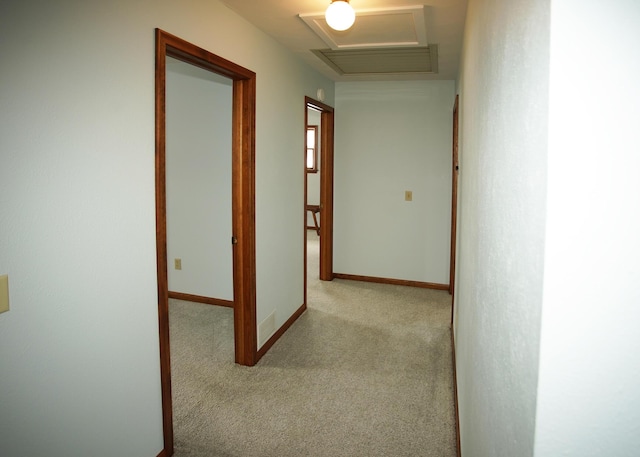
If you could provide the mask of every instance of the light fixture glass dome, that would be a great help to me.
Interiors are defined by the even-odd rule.
[[[325,14],[325,18],[329,26],[335,30],[342,31],[349,29],[353,24],[355,20],[355,12],[347,0],[334,0],[327,9]]]

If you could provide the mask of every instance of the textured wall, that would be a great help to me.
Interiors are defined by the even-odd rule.
[[[636,456],[640,447],[640,337],[637,329],[640,318],[640,271],[637,264],[640,253],[640,181],[637,176],[640,165],[640,151],[637,132],[640,121],[640,59],[637,49],[640,38],[640,4],[634,1],[616,0],[604,3],[594,1],[554,0],[552,4],[548,212],[538,406],[535,456],[542,457]],[[596,56],[601,73],[585,71],[585,62],[591,61]]]
[[[460,87],[461,114],[459,251],[456,299],[456,336],[461,442],[463,455],[477,457],[521,457],[533,455],[537,383],[545,221],[547,144],[549,34],[549,3],[544,1],[518,0],[471,0],[468,7]]]

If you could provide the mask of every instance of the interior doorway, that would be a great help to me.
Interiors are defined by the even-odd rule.
[[[334,165],[334,109],[330,106],[309,97],[305,97],[305,139],[307,134],[307,128],[310,124],[309,119],[309,112],[319,113],[319,121],[318,138],[319,148],[318,152],[319,160],[319,202],[316,215],[319,221],[319,241],[320,245],[319,266],[319,280],[329,281],[333,279],[333,187]],[[307,222],[309,213],[307,205],[308,198],[307,191],[308,182],[307,163],[307,152],[305,147],[304,196],[305,207],[304,216],[304,241],[305,245],[304,264],[305,273],[304,279],[305,304],[307,301]]]
[[[155,163],[156,185],[156,233],[159,335],[163,420],[164,455],[172,455],[174,445],[171,388],[171,369],[169,335],[167,236],[166,149],[166,58],[170,57],[231,79],[233,88],[232,105],[232,196],[232,236],[230,240],[233,252],[233,293],[235,360],[239,364],[251,366],[257,362],[255,253],[255,73],[159,29],[156,29],[156,66],[155,87],[156,159]]]
[[[232,234],[232,166],[232,79],[167,56],[166,61],[166,92],[165,161],[168,276],[169,298],[233,308],[233,267],[231,238]]]

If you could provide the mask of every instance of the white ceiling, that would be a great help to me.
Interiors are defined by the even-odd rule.
[[[423,7],[424,15],[419,14],[413,27],[417,28],[420,42],[410,43],[406,46],[425,46],[424,33],[428,44],[437,44],[437,73],[400,73],[341,75],[312,52],[312,50],[336,48],[336,42],[341,39],[348,41],[350,37],[346,35],[326,33],[323,20],[316,20],[315,24],[306,16],[323,15],[331,0],[221,0],[230,8],[260,29],[274,38],[320,72],[335,81],[378,80],[425,80],[440,79],[449,80],[457,78],[461,51],[467,0],[349,0],[356,13],[356,23],[350,33],[352,38],[357,35],[371,37],[380,36],[382,41],[388,41],[390,35],[400,36],[409,33],[409,29],[396,29],[389,20],[376,21],[374,16],[368,19],[367,15],[376,14],[375,10],[384,10],[388,13],[395,8],[404,9],[411,6]],[[376,49],[383,44],[368,45],[367,49]],[[359,24],[358,19],[359,11],[363,20]],[[375,59],[385,58],[380,56]]]

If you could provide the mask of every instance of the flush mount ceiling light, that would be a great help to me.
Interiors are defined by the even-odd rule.
[[[339,31],[343,31],[349,29],[355,21],[355,12],[347,0],[333,0],[325,12],[325,18],[328,25],[333,29]]]

